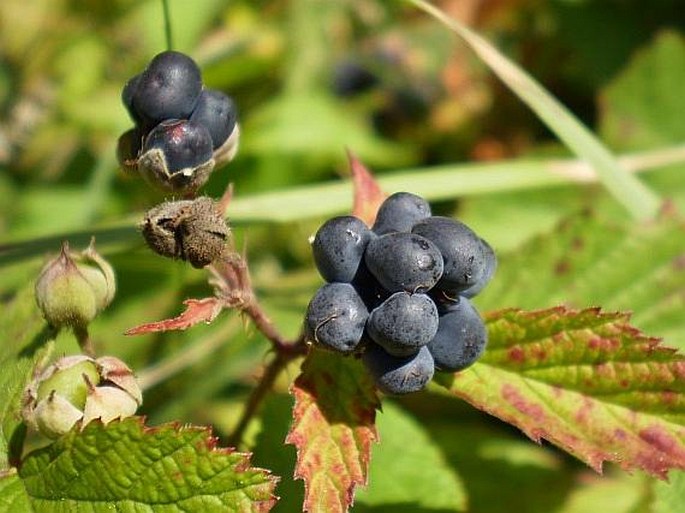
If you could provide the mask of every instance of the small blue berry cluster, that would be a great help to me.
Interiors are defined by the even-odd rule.
[[[153,185],[165,191],[176,192],[192,196],[206,181],[216,165],[230,161],[235,155],[238,146],[239,130],[236,105],[233,99],[220,91],[203,87],[200,69],[193,59],[183,53],[172,51],[165,51],[154,57],[144,71],[130,79],[123,89],[122,100],[136,125],[120,137],[118,145],[118,157],[123,169],[139,174]]]
[[[312,241],[312,251],[317,268],[327,283],[320,288],[310,302],[305,316],[305,333],[308,340],[321,347],[344,354],[359,354],[381,391],[390,394],[403,394],[422,390],[436,371],[456,372],[470,366],[483,354],[487,341],[487,332],[481,317],[470,301],[492,279],[498,261],[491,246],[464,224],[452,218],[432,215],[429,204],[418,195],[402,192],[389,196],[380,207],[372,229],[355,216],[341,216],[330,219],[320,227]]]

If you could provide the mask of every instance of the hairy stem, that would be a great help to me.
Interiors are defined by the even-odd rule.
[[[273,345],[277,353],[297,354],[304,354],[305,348],[302,336],[293,342],[283,337],[266,313],[259,302],[254,292],[248,266],[244,257],[234,251],[230,252],[209,267],[214,276],[213,284],[216,289],[216,294],[224,303],[226,308],[237,308],[254,322],[255,326]]]
[[[81,349],[84,354],[90,357],[95,358],[95,351],[92,340],[89,334],[87,327],[74,327],[74,333]]]
[[[306,352],[306,346],[303,335],[294,340],[289,340],[284,337],[267,315],[255,295],[249,270],[245,257],[236,252],[231,248],[227,248],[226,254],[208,268],[213,275],[212,282],[215,288],[216,296],[222,300],[225,308],[237,308],[252,320],[257,330],[261,332],[273,345],[275,357],[266,368],[258,384],[251,394],[236,427],[228,440],[230,446],[237,446],[241,441],[247,427],[259,408],[280,373],[290,361]]]

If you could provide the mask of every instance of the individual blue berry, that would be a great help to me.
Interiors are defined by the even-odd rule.
[[[371,312],[367,324],[367,329],[370,337],[390,354],[394,356],[404,357],[414,355],[434,337],[438,328],[438,312],[435,304],[426,294],[411,294],[407,292],[397,292],[392,295],[379,306]]]
[[[389,297],[390,293],[380,283],[369,270],[363,259],[358,270],[352,282],[351,282],[366,305],[368,310],[371,311],[378,306]]]
[[[372,232],[368,228],[359,218],[352,216],[339,216],[328,220],[318,230],[312,242],[312,250],[315,263],[322,277],[329,282],[342,282],[351,283],[357,273],[362,262],[365,249],[372,236]]]
[[[444,271],[437,285],[440,289],[457,292],[468,289],[479,281],[485,272],[486,264],[485,250],[480,238],[469,228],[464,224],[454,219],[440,216],[432,216],[415,224],[411,232],[429,240],[438,247],[444,262]]]
[[[194,110],[202,89],[202,82],[200,69],[192,58],[182,53],[173,51],[165,51],[154,57],[138,79],[132,79],[124,90],[124,103],[127,104],[127,98],[131,98],[132,109],[135,113],[134,119],[140,119],[145,126],[149,128],[167,119],[187,119]]]
[[[345,283],[330,283],[322,286],[313,297],[308,306],[305,318],[305,331],[307,338],[325,348],[344,353],[351,353],[356,349],[361,341],[368,315],[368,310],[352,285]]]
[[[175,119],[161,122],[146,136],[143,153],[158,149],[163,155],[165,160],[168,173],[173,174],[181,170],[192,169],[209,161],[212,157],[212,144],[210,135],[205,127],[192,121]]]
[[[482,290],[490,281],[494,275],[497,267],[497,258],[493,249],[485,240],[481,239],[481,244],[482,244],[485,256],[485,268],[480,278],[469,288],[459,293],[466,298],[472,298],[482,291]]]
[[[430,216],[431,212],[430,206],[424,199],[417,195],[406,192],[398,192],[386,198],[379,208],[372,230],[379,235],[394,232],[410,232],[414,224]]]
[[[138,124],[142,122],[140,115],[136,111],[133,104],[134,99],[141,76],[141,73],[131,78],[125,85],[122,91],[122,101],[132,119]]]
[[[433,376],[434,372],[434,361],[426,346],[422,347],[416,354],[408,357],[398,357],[390,355],[380,346],[376,344],[369,344],[363,354],[362,359],[366,367],[374,379],[378,389],[387,394],[400,395],[419,391],[424,388]]]
[[[439,325],[436,335],[426,346],[432,355],[434,359],[436,369],[442,371],[455,372],[463,370],[477,361],[484,352],[487,342],[487,330],[479,314],[468,299],[462,297],[444,309],[439,319]]]
[[[344,97],[352,97],[356,95],[367,91],[373,88],[379,81],[377,76],[369,69],[361,63],[353,60],[347,60],[337,64],[334,69],[332,83],[333,87],[333,91],[337,96]]]
[[[215,150],[224,144],[236,127],[237,119],[237,107],[233,99],[220,91],[211,89],[204,89],[200,94],[194,109],[189,119],[197,123],[204,125],[208,130],[212,139],[213,149]]]
[[[427,291],[435,285],[443,274],[443,260],[439,249],[433,242],[417,234],[402,232],[391,232],[373,239],[368,243],[364,258],[369,270],[383,286],[390,292],[406,291],[411,293]]]

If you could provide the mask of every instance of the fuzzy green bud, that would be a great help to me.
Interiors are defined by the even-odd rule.
[[[78,424],[81,428],[97,418],[105,424],[115,419],[128,417],[133,415],[142,402],[142,394],[131,369],[115,357],[103,357],[96,360],[84,355],[62,357],[41,372],[29,385],[24,392],[22,415],[27,424],[34,430],[49,438],[56,438],[68,432]]]
[[[103,309],[112,301],[116,288],[114,273],[112,267],[95,251],[93,241],[85,251],[78,253],[69,252],[68,243],[64,242],[59,255],[44,266],[35,285],[36,301],[47,322],[55,328],[67,327],[84,328]]]

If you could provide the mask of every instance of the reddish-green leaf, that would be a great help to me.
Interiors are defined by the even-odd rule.
[[[628,315],[619,313],[601,313],[599,309],[573,310],[560,307],[538,311],[505,310],[487,316],[490,339],[488,350],[481,361],[462,373],[438,376],[437,380],[451,392],[476,406],[518,427],[535,441],[549,440],[601,472],[603,461],[617,462],[624,469],[641,469],[664,479],[669,469],[685,469],[685,357],[660,345],[657,339],[647,337],[628,324]]]
[[[344,358],[339,355],[312,349],[302,367],[302,373],[296,380],[291,391],[295,399],[292,425],[286,441],[297,446],[297,462],[294,476],[305,480],[305,498],[303,510],[312,513],[334,513],[347,511],[354,498],[354,490],[357,485],[365,485],[367,480],[371,444],[378,439],[375,425],[375,412],[379,405],[373,384],[360,362],[353,358]]]

